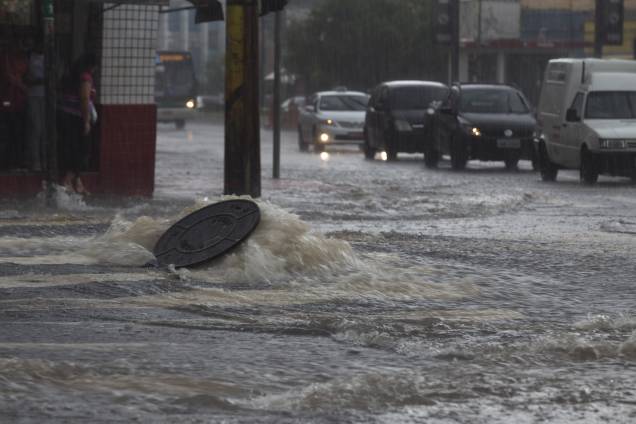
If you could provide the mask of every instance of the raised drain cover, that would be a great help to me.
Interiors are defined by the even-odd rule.
[[[183,267],[196,265],[208,261],[221,255],[240,243],[253,231],[260,221],[260,212],[257,204],[248,200],[239,199],[224,201],[207,206],[194,212],[175,223],[164,233],[156,244],[153,252],[160,266],[172,264],[176,267]]]

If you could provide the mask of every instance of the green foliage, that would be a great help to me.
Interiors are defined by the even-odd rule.
[[[425,79],[444,80],[447,68],[447,49],[433,44],[430,27],[431,11],[431,2],[426,0],[325,0],[314,9],[306,20],[293,22],[287,31],[287,47],[286,66],[304,81],[307,92],[341,85],[365,91],[382,81],[394,79]]]

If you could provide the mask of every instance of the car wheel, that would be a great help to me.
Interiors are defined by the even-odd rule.
[[[185,120],[177,120],[176,119],[175,124],[176,129],[183,129],[185,126]]]
[[[440,157],[440,153],[432,146],[430,146],[425,149],[424,156],[424,162],[426,167],[429,168],[437,168],[439,161]]]
[[[304,140],[304,139],[301,127],[299,125],[298,128],[298,142],[299,150],[302,152],[306,152],[308,149],[308,147]]]
[[[506,170],[511,171],[517,170],[517,166],[519,161],[519,156],[517,153],[513,152],[506,152],[506,156],[504,160]]]
[[[371,147],[370,143],[366,129],[365,128],[364,135],[364,140],[363,149],[365,157],[365,158],[370,160],[374,159],[376,153],[376,149]]]
[[[387,161],[397,161],[398,150],[395,144],[395,140],[390,131],[386,131],[384,135],[384,140],[385,150],[387,157]]]
[[[539,147],[538,160],[538,164],[541,177],[543,181],[548,182],[555,182],[558,172],[558,167],[550,160],[545,143],[542,142]]]
[[[595,155],[588,150],[586,146],[583,146],[581,152],[580,176],[580,180],[585,184],[592,185],[596,183],[598,179],[599,175],[599,171],[598,166]]]
[[[537,153],[535,148],[533,148],[532,151],[531,162],[533,171],[538,171],[539,169],[539,162],[538,153]]]
[[[468,160],[468,156],[467,147],[465,141],[460,137],[453,135],[451,139],[450,146],[451,167],[455,170],[461,170],[465,169]]]
[[[316,129],[317,128],[313,128],[312,133],[313,144],[314,148],[314,152],[316,152],[320,153],[325,151],[325,145],[320,142]]]

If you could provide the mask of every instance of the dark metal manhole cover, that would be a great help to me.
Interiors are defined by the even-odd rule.
[[[205,207],[194,212],[175,223],[163,234],[155,246],[154,253],[159,265],[166,265],[173,264],[177,267],[197,265],[221,255],[244,240],[255,228],[258,224],[260,219],[260,212],[257,204],[251,201],[239,199],[219,202]]]

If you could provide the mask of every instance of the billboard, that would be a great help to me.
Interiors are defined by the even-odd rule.
[[[520,39],[521,3],[517,0],[478,0],[476,1],[460,1],[460,40],[467,42],[487,42],[501,40]]]

